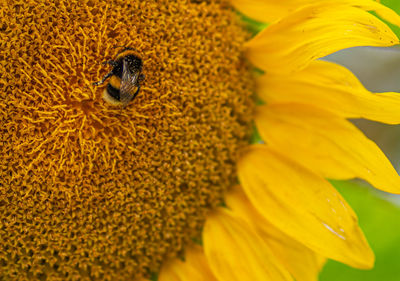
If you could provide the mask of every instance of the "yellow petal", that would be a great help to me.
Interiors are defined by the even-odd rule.
[[[242,13],[258,21],[268,23],[287,15],[291,11],[292,11],[298,7],[311,2],[310,0],[293,0],[279,1],[251,0],[231,0],[232,5],[238,10]]]
[[[342,49],[357,46],[389,46],[397,44],[399,40],[387,25],[371,14],[359,8],[343,5],[332,4],[336,1],[324,1],[295,11],[283,19],[268,26],[246,44],[247,57],[255,66],[268,72],[289,73],[303,69],[312,61]]]
[[[202,248],[198,245],[190,245],[187,249],[185,255],[185,261],[175,258],[166,262],[162,267],[160,272],[158,276],[158,280],[161,281],[217,281],[217,280],[212,273],[209,267]]]
[[[400,124],[400,94],[392,92],[375,94],[368,91],[349,70],[344,67],[331,62],[321,61],[313,61],[309,66],[301,71],[288,75],[284,75],[268,74],[260,76],[257,81],[257,92],[261,99],[269,104],[276,103],[284,103],[291,102],[308,104],[324,108],[346,118],[363,118],[390,124]]]
[[[244,193],[241,187],[236,186],[225,196],[226,204],[232,211],[232,212],[248,222],[257,232],[272,250],[275,255],[293,276],[296,281],[317,281],[319,272],[321,268],[320,263],[320,257],[314,252],[297,241],[291,238],[276,228],[261,215],[258,212],[251,204]]]
[[[261,214],[276,227],[289,236],[297,240],[321,255],[328,257],[358,268],[369,268],[373,266],[374,257],[357,222],[357,217],[342,197],[326,180],[297,163],[274,151],[265,145],[252,145],[238,163],[238,173],[240,181],[247,196],[257,211]]]
[[[238,280],[256,280],[271,281],[292,280],[291,276],[279,262],[273,254],[267,245],[245,221],[234,215],[229,211],[223,208],[219,208],[207,218],[203,232],[204,251],[207,259],[213,272],[219,280],[223,281],[228,280],[233,281]]]
[[[283,17],[298,8],[303,6],[315,3],[328,2],[334,5],[346,4],[350,6],[357,6],[370,11],[375,11],[383,18],[394,24],[400,25],[400,21],[395,12],[376,2],[368,0],[338,0],[334,1],[330,0],[287,0],[283,1],[269,0],[231,0],[232,5],[238,10],[244,14],[252,18],[261,22],[270,22]]]
[[[340,179],[363,178],[379,189],[393,193],[400,193],[400,178],[389,161],[376,144],[365,136],[361,131],[348,121],[319,108],[298,104],[273,104],[275,105],[262,106],[258,108],[255,120],[261,136],[268,144],[296,161],[301,161],[303,165],[327,178]]]
[[[326,263],[328,261],[326,260],[328,259],[322,256],[317,256],[317,260],[319,268],[320,272]]]

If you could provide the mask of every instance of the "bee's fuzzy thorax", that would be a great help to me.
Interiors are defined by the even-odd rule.
[[[108,85],[107,87],[103,92],[103,96],[102,96],[104,100],[105,101],[110,104],[114,106],[122,106],[123,104],[118,100],[119,96],[119,92],[117,89],[118,93],[118,97],[114,95],[113,97],[110,93],[110,91]]]

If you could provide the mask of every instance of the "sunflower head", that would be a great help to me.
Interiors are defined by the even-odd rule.
[[[232,10],[224,2],[173,1],[60,1],[15,1],[1,7],[1,42],[3,58],[0,68],[3,75],[0,81],[1,141],[1,177],[0,203],[1,221],[0,266],[4,276],[20,279],[127,280],[157,271],[162,260],[167,256],[176,256],[190,239],[199,235],[207,210],[221,202],[223,192],[235,182],[235,165],[238,155],[237,151],[247,143],[250,133],[253,82],[241,55],[243,43],[247,37]],[[92,83],[101,79],[111,68],[100,64],[115,57],[119,50],[115,46],[133,47],[143,61],[144,80],[139,95],[125,108],[111,106],[101,98],[105,85],[95,88]]]

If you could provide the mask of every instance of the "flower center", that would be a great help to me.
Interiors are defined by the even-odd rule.
[[[235,14],[226,3],[212,3],[193,1],[52,1],[14,1],[10,6],[1,8],[3,15],[0,23],[1,65],[0,93],[1,143],[1,168],[0,207],[1,221],[0,268],[10,276],[19,277],[60,278],[102,280],[126,280],[156,272],[164,258],[177,255],[188,240],[199,235],[208,209],[221,203],[223,192],[236,182],[235,163],[238,150],[248,143],[252,109],[252,78],[241,56],[241,46],[247,35],[238,24]],[[102,98],[107,82],[99,86],[92,85],[113,68],[100,63],[114,58],[120,49],[114,46],[133,47],[142,60],[144,79],[137,97],[125,107],[108,105]]]

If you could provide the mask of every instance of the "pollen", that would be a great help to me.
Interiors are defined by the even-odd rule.
[[[248,37],[231,7],[224,1],[126,1],[14,0],[0,5],[0,279],[11,280],[133,280],[156,273],[166,257],[179,256],[187,242],[199,236],[208,210],[223,202],[222,194],[236,182],[235,164],[239,150],[249,142],[253,107],[252,94],[253,86],[251,74],[242,56],[242,44]],[[143,61],[144,79],[139,95],[124,108],[107,104],[101,97],[107,82],[100,86],[91,85],[110,71],[110,67],[101,63],[115,58],[121,46],[134,48]]]

